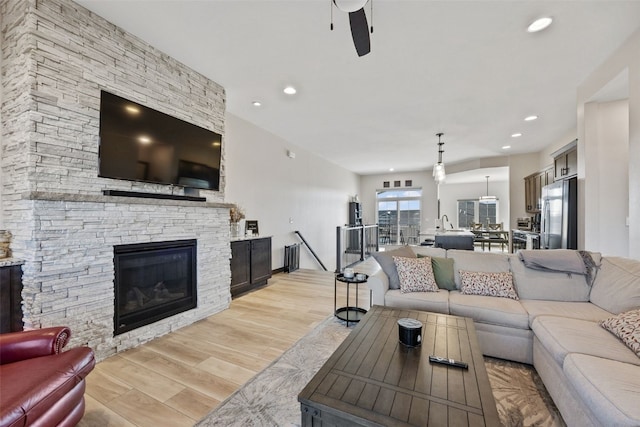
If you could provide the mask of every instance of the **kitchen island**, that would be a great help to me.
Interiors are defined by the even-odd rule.
[[[458,229],[454,230],[427,229],[424,233],[420,233],[420,240],[423,242],[422,245],[431,245],[445,249],[453,249],[474,250],[474,235],[471,231]]]

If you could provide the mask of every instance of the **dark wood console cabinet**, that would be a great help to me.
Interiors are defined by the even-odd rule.
[[[272,275],[271,264],[271,237],[266,238],[258,238],[234,241],[231,242],[231,296],[235,297],[241,294],[266,284],[268,280]]]
[[[0,333],[23,331],[22,310],[22,273],[21,264],[12,266],[0,267]]]

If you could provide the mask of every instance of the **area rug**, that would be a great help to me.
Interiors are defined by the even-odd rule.
[[[198,423],[196,427],[224,426],[263,427],[271,426],[286,427],[301,426],[300,406],[297,399],[299,393],[352,330],[331,316],[302,338],[270,365],[251,379]],[[538,375],[531,366],[492,358],[484,358],[501,422],[506,427],[532,426],[541,427],[552,427],[565,425]]]

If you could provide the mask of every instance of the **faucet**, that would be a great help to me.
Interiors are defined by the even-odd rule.
[[[441,218],[441,220],[443,228],[446,228],[444,222],[446,217],[446,222],[449,224],[451,229],[453,229],[453,225],[454,224],[450,223],[448,216],[445,214],[443,214]]]

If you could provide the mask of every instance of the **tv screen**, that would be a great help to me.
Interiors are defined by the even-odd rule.
[[[100,124],[99,177],[176,185],[202,189],[219,190],[221,151],[221,135],[105,91],[101,91]]]

